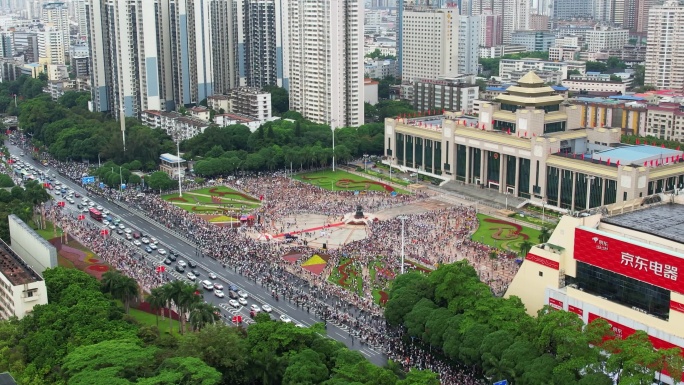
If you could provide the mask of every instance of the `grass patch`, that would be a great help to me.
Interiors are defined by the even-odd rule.
[[[517,220],[529,223],[540,226],[554,227],[557,224],[548,220],[544,221],[542,219],[535,217],[527,215],[522,215],[518,213],[516,213],[508,216]]]
[[[157,326],[156,316],[152,314],[136,309],[130,308],[130,316],[136,320],[143,325],[148,326]],[[169,321],[168,317],[163,319],[159,315],[159,328],[160,334],[164,334],[169,332]],[[172,319],[171,324],[173,329],[172,333],[178,334],[179,326],[179,321],[173,320]]]
[[[540,232],[539,230],[534,229],[496,218],[481,214],[477,214],[479,225],[477,230],[471,238],[474,241],[480,242],[499,249],[517,252],[520,250],[520,246],[526,239],[533,244],[537,244]]]
[[[239,215],[243,211],[249,211],[262,206],[259,199],[224,186],[215,186],[184,192],[182,196],[178,193],[174,194],[169,194],[161,196],[161,198],[189,212],[196,214],[210,214]]]
[[[54,226],[52,222],[48,221],[46,221],[46,228],[44,229],[39,229],[37,225],[38,224],[32,223],[32,227],[36,233],[40,235],[43,239],[49,240],[55,238]],[[56,231],[57,236],[59,236],[63,233],[61,228],[57,227],[57,233]]]
[[[372,170],[364,170],[366,171],[361,171],[364,173],[380,179],[405,186],[407,186],[413,183],[412,181],[405,181],[404,179],[398,178],[393,175],[391,179],[390,180],[389,174],[380,173],[380,172]],[[397,172],[401,172],[399,171],[397,170]]]
[[[397,189],[384,183],[375,181],[343,171],[338,170],[333,172],[332,170],[326,170],[309,173],[305,173],[294,175],[293,178],[297,180],[317,186],[330,191],[379,191],[388,193],[395,192],[399,194],[410,194],[407,190]]]

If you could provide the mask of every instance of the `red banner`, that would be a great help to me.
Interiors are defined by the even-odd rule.
[[[580,261],[635,279],[652,284],[652,285],[684,294],[684,286],[678,279],[678,271],[684,271],[684,259],[672,253],[655,250],[646,246],[642,246],[634,242],[623,241],[599,231],[590,231],[576,227],[575,232],[574,260]]]
[[[684,304],[674,301],[671,300],[670,303],[670,309],[676,311],[683,313],[684,313]]]
[[[571,312],[572,312],[580,316],[581,317],[583,317],[583,309],[572,305],[569,305],[568,307],[568,311]]]
[[[549,298],[549,305],[553,308],[557,310],[563,310],[563,302],[554,298]]]
[[[555,261],[534,254],[528,253],[525,259],[556,270],[559,270],[559,263]]]

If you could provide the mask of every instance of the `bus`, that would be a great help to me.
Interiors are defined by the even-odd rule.
[[[102,215],[99,211],[94,208],[90,208],[89,211],[91,218],[92,218],[98,221],[102,221]]]

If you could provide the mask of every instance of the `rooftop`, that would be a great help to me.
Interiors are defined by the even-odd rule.
[[[644,209],[601,219],[603,222],[649,234],[677,242],[684,243],[684,205],[674,204],[665,204],[649,207]]]
[[[172,154],[168,153],[165,153],[160,155],[160,159],[163,161],[170,163],[176,163],[185,162],[185,160],[184,159]]]
[[[639,165],[644,162],[657,159],[664,160],[669,157],[677,156],[678,157],[682,155],[682,151],[654,146],[648,145],[627,145],[611,149],[593,153],[593,159],[611,159],[614,164],[618,160],[623,164],[635,163]]]
[[[38,281],[42,281],[42,278],[21,259],[4,241],[0,241],[0,271],[10,282],[14,286],[18,286]]]

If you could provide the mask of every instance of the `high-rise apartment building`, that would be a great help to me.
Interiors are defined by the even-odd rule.
[[[42,64],[66,64],[66,56],[63,32],[50,24],[44,26],[43,31],[38,32],[38,40],[39,62]]]
[[[603,50],[621,50],[629,41],[629,30],[623,29],[596,26],[594,30],[586,31],[585,34],[585,44],[589,52],[597,52]]]
[[[594,14],[593,9],[593,0],[574,0],[570,1],[566,0],[553,0],[553,10],[552,14],[553,18],[557,20],[561,19],[586,18],[593,17]]]
[[[647,51],[645,67],[645,84],[652,85],[660,89],[675,89],[679,91],[684,90],[684,7],[675,0],[666,0],[662,6],[655,6],[650,9],[649,14]]]
[[[200,0],[167,0],[169,9],[169,25],[168,29],[171,49],[171,60],[170,67],[172,71],[173,91],[174,102],[179,106],[184,105],[196,104],[213,94],[212,53],[212,40],[209,15],[209,2]],[[159,1],[160,5],[166,1]],[[162,24],[162,28],[167,27]]]
[[[592,9],[594,13],[594,19],[600,21],[613,22],[613,12],[614,0],[592,0]]]
[[[502,32],[503,16],[500,14],[493,14],[491,10],[485,10],[484,14],[480,15],[480,46],[485,47],[493,47],[502,45]]]
[[[160,63],[158,38],[163,35],[158,25],[158,14],[162,0],[87,0],[86,9],[88,17],[88,31],[91,59],[92,104],[95,111],[108,111],[113,115],[119,117],[122,113],[126,116],[138,116],[143,110],[160,110],[165,102],[160,92],[160,81],[165,78],[160,75],[169,63]]]
[[[244,4],[244,13],[243,24],[245,39],[245,70],[246,84],[251,87],[263,88],[264,86],[276,84],[276,53],[275,24],[276,20],[275,13],[275,2],[272,0],[246,0]]]
[[[403,13],[402,51],[403,51],[402,81],[412,83],[418,80],[435,80],[439,78],[456,76],[459,72],[459,42],[460,20],[457,8],[437,9],[417,6],[412,8],[406,8]],[[479,36],[475,41],[476,45],[479,41]]]
[[[648,31],[649,17],[649,10],[659,2],[656,0],[636,0],[637,2],[636,6],[637,12],[636,28],[636,32],[640,34],[644,34]]]
[[[70,36],[68,12],[68,8],[66,4],[62,2],[47,2],[42,5],[41,22],[43,25],[50,24],[58,31],[62,33],[63,52],[68,52],[68,49],[70,41]]]
[[[531,0],[504,0],[504,5],[505,11],[503,14],[503,44],[511,44],[512,33],[516,31],[529,29],[529,21]]]
[[[457,68],[458,74],[478,74],[479,52],[479,44],[481,29],[481,16],[474,16],[458,15],[458,25],[459,29],[458,34],[457,61]]]
[[[79,39],[84,41],[87,40],[87,16],[85,4],[86,4],[86,0],[75,0],[75,5],[76,19],[78,26],[78,35]]]
[[[244,65],[240,68],[241,57],[244,64],[244,37],[243,28],[240,29],[242,17],[242,1],[230,0],[209,0],[209,13],[212,43],[211,47],[214,79],[214,90],[216,94],[225,94],[230,90],[245,84],[240,82],[240,78],[245,79]]]
[[[0,57],[5,58],[12,58],[14,54],[15,48],[14,36],[14,32],[8,31],[10,32],[0,32]]]
[[[364,8],[362,0],[291,0],[288,5],[287,14],[289,41],[289,68],[290,84],[289,89],[290,109],[301,113],[305,117],[318,123],[329,123],[336,127],[361,125],[364,120],[364,100],[363,95],[364,79],[363,56],[363,14]]]
[[[479,15],[486,14],[503,15],[503,0],[467,0],[460,2],[460,7],[461,15],[470,15],[474,16]]]

